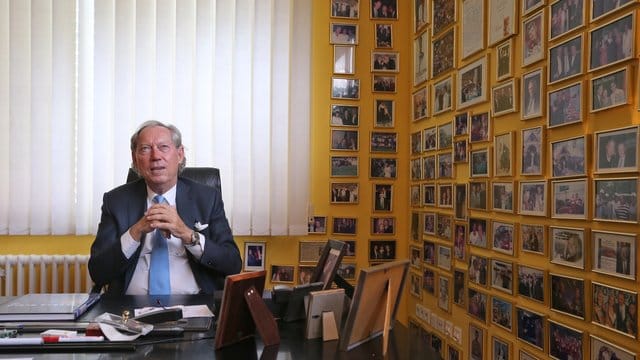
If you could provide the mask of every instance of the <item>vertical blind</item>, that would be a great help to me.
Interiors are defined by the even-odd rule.
[[[153,119],[175,124],[182,131],[188,166],[213,166],[221,169],[223,196],[228,217],[235,235],[296,235],[305,233],[309,186],[309,152],[311,0],[29,0],[0,0],[0,170],[0,234],[90,234],[96,231],[103,193],[123,183],[130,163],[129,138],[141,122]]]

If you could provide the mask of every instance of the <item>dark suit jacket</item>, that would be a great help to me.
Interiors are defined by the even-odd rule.
[[[216,290],[222,290],[225,276],[241,272],[241,261],[239,251],[235,243],[226,217],[220,192],[216,189],[180,177],[177,184],[176,195],[176,205],[178,213],[187,226],[194,228],[195,223],[208,224],[208,227],[200,232],[206,238],[203,254],[200,260],[196,260],[189,251],[186,251],[195,279],[203,293],[212,293]],[[139,259],[142,246],[128,259],[122,254],[120,236],[142,217],[146,209],[147,193],[145,181],[141,179],[118,187],[104,194],[101,219],[96,237],[91,247],[91,254],[88,266],[93,281],[99,286],[108,285],[107,294],[124,294],[128,287]]]

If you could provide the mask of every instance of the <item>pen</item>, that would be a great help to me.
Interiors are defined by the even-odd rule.
[[[38,337],[36,338],[26,338],[20,337],[18,338],[4,338],[0,339],[0,346],[7,345],[7,346],[18,345],[39,345],[43,343],[43,339]]]
[[[104,336],[83,336],[71,337],[49,336],[42,336],[44,343],[63,343],[86,342],[100,342],[104,340]]]

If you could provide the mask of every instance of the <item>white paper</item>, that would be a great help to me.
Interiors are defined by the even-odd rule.
[[[183,318],[208,317],[213,317],[214,315],[210,310],[207,305],[193,305],[189,306],[179,305],[174,306],[162,308],[163,307],[143,307],[145,308],[134,309],[134,315],[135,317],[155,311],[159,311],[165,309],[173,309],[178,308],[182,309]]]

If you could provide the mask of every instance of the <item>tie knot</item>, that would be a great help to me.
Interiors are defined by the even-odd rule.
[[[157,195],[155,196],[154,197],[152,201],[156,204],[159,204],[168,203],[166,199],[161,195]]]

